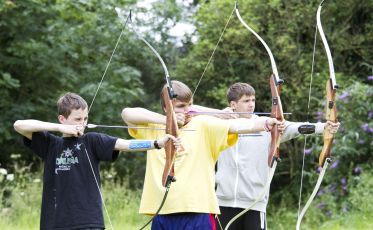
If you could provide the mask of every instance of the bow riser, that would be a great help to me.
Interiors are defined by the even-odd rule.
[[[337,122],[337,114],[335,98],[336,93],[336,89],[333,85],[331,78],[326,84],[326,95],[327,101],[326,110],[326,114],[325,119],[333,122]],[[321,152],[319,158],[319,165],[322,167],[324,164],[326,158],[330,158],[331,153],[331,149],[334,137],[334,135],[330,133],[326,128],[323,133],[323,138],[324,144]]]
[[[170,89],[167,87],[165,87],[162,92],[162,94],[163,100],[165,104],[164,105],[167,112],[166,117],[166,134],[169,134],[174,136],[177,137],[178,131],[178,129],[176,117],[174,112],[172,102],[176,99],[171,99],[169,93],[170,95]],[[168,140],[165,146],[165,165],[162,177],[162,185],[166,187],[167,181],[169,176],[174,177],[174,162],[176,154],[176,150],[172,140]]]
[[[273,73],[270,78],[270,85],[272,98],[272,102],[271,117],[276,119],[280,121],[284,120],[280,95],[279,96],[282,81],[276,81],[276,77]],[[281,135],[278,129],[277,125],[272,128],[271,133],[271,144],[270,151],[268,157],[268,164],[271,168],[273,165],[274,161],[279,159],[280,155],[279,147],[280,145],[280,141]]]

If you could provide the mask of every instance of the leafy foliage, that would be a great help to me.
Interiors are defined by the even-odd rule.
[[[11,129],[14,120],[32,118],[56,123],[55,102],[60,95],[68,91],[78,92],[91,103],[119,35],[123,32],[117,48],[89,115],[90,123],[103,124],[122,124],[120,113],[124,106],[142,106],[159,111],[159,90],[164,83],[162,67],[152,53],[133,32],[134,29],[147,39],[160,53],[165,60],[172,78],[182,80],[194,90],[203,74],[194,98],[196,104],[219,108],[226,106],[225,92],[228,86],[239,81],[251,83],[256,90],[256,111],[270,111],[270,95],[268,87],[268,78],[272,71],[267,53],[261,43],[241,25],[233,11],[234,5],[231,0],[194,1],[187,8],[172,0],[157,1],[150,7],[138,7],[136,0],[74,1],[55,1],[33,0],[18,1],[6,0],[0,2],[0,119],[3,124],[0,128],[0,143],[2,150],[0,157],[0,166],[15,174],[23,165],[33,171],[40,169],[41,162],[22,146],[21,138]],[[329,218],[329,212],[351,212],[362,209],[371,211],[369,207],[355,205],[362,202],[359,198],[359,186],[372,183],[364,172],[372,167],[372,125],[373,35],[373,2],[367,0],[359,1],[347,0],[343,1],[325,1],[321,15],[323,27],[331,48],[339,85],[337,106],[342,128],[336,136],[332,152],[333,164],[327,175],[316,204],[323,203],[323,208],[312,211],[313,220]],[[267,42],[273,53],[284,83],[281,96],[285,112],[293,113],[287,119],[293,121],[323,121],[324,89],[329,72],[325,52],[319,37],[313,52],[318,1],[306,1],[249,0],[238,2],[242,18]],[[271,198],[269,212],[285,220],[293,219],[298,202],[304,137],[281,146],[282,163],[278,167],[271,189]],[[112,165],[104,165],[103,174],[115,177],[114,181],[132,189],[142,187],[145,159],[143,153],[137,154],[124,154]],[[306,143],[302,204],[315,184],[317,175],[317,160],[322,144],[322,137],[309,137]],[[182,47],[177,42],[177,38],[170,36],[170,30],[179,20],[186,20],[196,27],[195,32],[182,39]],[[123,25],[117,18],[114,7],[133,10],[132,23],[123,29]],[[98,130],[127,139],[126,130]],[[221,38],[210,64],[205,67],[226,24],[227,28]],[[363,197],[372,197],[370,190],[366,189]],[[312,90],[308,99],[312,71]],[[194,17],[184,18],[194,12]],[[277,212],[277,207],[285,207]]]
[[[155,97],[145,97],[146,91],[153,93],[159,89],[164,82],[160,74],[162,70],[153,56],[128,27],[124,28],[117,16],[114,7],[130,8],[136,1],[52,1],[29,1],[1,1],[0,6],[0,34],[0,86],[2,87],[0,101],[2,110],[0,118],[5,123],[0,129],[0,144],[6,147],[6,154],[0,155],[0,161],[4,167],[11,168],[13,164],[10,158],[11,153],[22,153],[21,158],[31,162],[39,161],[22,146],[21,140],[12,129],[12,124],[15,120],[31,118],[46,121],[57,122],[55,104],[59,96],[69,91],[81,94],[92,107],[89,114],[91,123],[102,124],[123,124],[120,117],[121,110],[125,106],[149,104]],[[122,29],[123,34],[104,78],[104,71]],[[174,3],[168,2],[169,10],[165,16],[175,21],[176,7],[171,7]],[[122,130],[107,130],[107,133],[126,138],[129,136]],[[144,22],[139,19],[132,23],[132,28],[140,27]],[[94,102],[94,95],[102,78],[104,80]],[[143,164],[144,158],[137,158],[139,166]],[[163,38],[168,32],[164,28],[161,32]],[[162,28],[166,22],[160,21],[158,27]],[[139,14],[145,9],[139,8],[135,13]],[[119,163],[116,167],[125,167]],[[171,49],[164,48],[165,53]]]
[[[323,6],[321,18],[324,30],[332,51],[339,86],[337,103],[338,117],[342,124],[340,132],[336,137],[332,153],[334,157],[332,167],[327,173],[322,191],[330,197],[327,210],[343,209],[345,203],[341,202],[348,194],[348,175],[357,167],[363,165],[371,165],[370,155],[371,151],[372,115],[371,76],[372,54],[371,50],[372,38],[372,30],[366,30],[371,27],[373,17],[369,13],[373,8],[372,1],[355,2],[351,1],[336,2],[326,1]],[[329,75],[328,64],[323,45],[318,34],[314,54],[313,50],[316,21],[316,12],[319,2],[279,1],[239,1],[239,10],[242,17],[267,43],[273,52],[280,74],[284,81],[281,94],[284,111],[293,113],[287,119],[294,121],[308,121],[312,122],[323,121],[323,109],[325,105],[325,84]],[[238,81],[249,82],[256,90],[257,105],[255,111],[270,111],[270,93],[267,82],[271,69],[268,55],[260,42],[248,31],[240,23],[232,10],[234,6],[230,0],[209,1],[200,5],[195,19],[198,41],[176,65],[177,76],[194,87],[202,74],[203,77],[195,95],[195,103],[215,107],[226,107],[225,92],[228,86]],[[283,160],[279,165],[271,186],[271,203],[278,204],[284,202],[287,208],[292,205],[296,208],[298,203],[301,172],[304,170],[302,203],[310,194],[317,180],[318,158],[323,142],[321,137],[312,137],[307,139],[305,165],[302,169],[303,136],[280,146]],[[209,59],[232,12],[233,14],[210,63],[206,68]],[[308,97],[311,80],[311,70],[313,70],[310,98]],[[270,206],[269,213],[277,207]],[[322,215],[329,215],[326,210]],[[308,108],[308,98],[311,103]]]

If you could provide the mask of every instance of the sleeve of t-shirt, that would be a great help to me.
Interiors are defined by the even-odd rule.
[[[213,157],[216,161],[220,153],[221,152],[227,148],[233,146],[236,142],[238,138],[238,134],[230,134],[229,131],[230,125],[228,121],[226,120],[221,119],[213,117],[209,117],[207,118],[200,116],[199,119],[201,119],[201,126],[203,127],[204,131],[203,131],[206,136],[207,134],[206,138],[209,142],[209,145],[211,149],[213,156]]]
[[[32,135],[32,140],[28,139],[27,137],[23,137],[23,139],[24,145],[31,149],[34,153],[43,159],[45,159],[47,156],[50,143],[54,136],[51,134],[45,131],[41,132],[33,132]]]
[[[118,138],[104,134],[96,133],[92,133],[94,134],[91,134],[94,139],[93,144],[94,142],[94,152],[98,159],[104,161],[113,161],[117,159],[119,152],[120,151],[114,150],[116,142]]]

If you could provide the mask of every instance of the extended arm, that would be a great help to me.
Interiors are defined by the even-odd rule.
[[[323,134],[324,129],[327,129],[331,134],[335,134],[338,131],[340,124],[339,122],[333,123],[335,122],[328,121],[325,123],[321,123],[295,122],[285,122],[285,127],[284,134],[281,138],[281,142],[284,142],[292,139],[297,137],[302,134],[308,134],[312,135],[317,134]]]
[[[233,119],[229,120],[230,124],[230,127],[229,132],[232,133],[242,134],[247,133],[253,133],[263,131],[270,131],[273,127],[275,125],[279,125],[281,131],[284,127],[284,122],[278,121],[278,120],[274,118],[263,117],[259,117],[255,119],[249,119],[243,118]]]
[[[122,118],[126,124],[131,125],[143,125],[148,123],[161,124],[166,124],[166,116],[163,115],[143,108],[124,108],[121,114]]]
[[[31,140],[32,138],[32,133],[34,132],[47,131],[58,132],[75,136],[78,136],[83,135],[84,129],[85,128],[81,125],[67,125],[55,123],[45,122],[37,120],[33,120],[29,119],[31,120],[18,120],[13,124],[14,128],[17,132]]]

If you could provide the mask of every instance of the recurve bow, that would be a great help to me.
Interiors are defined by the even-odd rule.
[[[329,78],[326,83],[326,97],[327,103],[326,108],[325,119],[333,122],[337,122],[337,114],[335,98],[338,87],[335,76],[334,66],[330,49],[323,30],[321,23],[321,13],[322,5],[324,1],[319,4],[316,17],[317,21],[317,27],[324,46],[328,61],[329,71]],[[323,140],[324,142],[322,150],[319,156],[319,166],[322,167],[316,184],[310,197],[303,208],[299,215],[297,220],[296,229],[299,230],[301,222],[308,208],[315,197],[323,179],[327,168],[331,160],[331,149],[334,137],[334,134],[329,133],[328,129],[324,129],[323,136]]]

